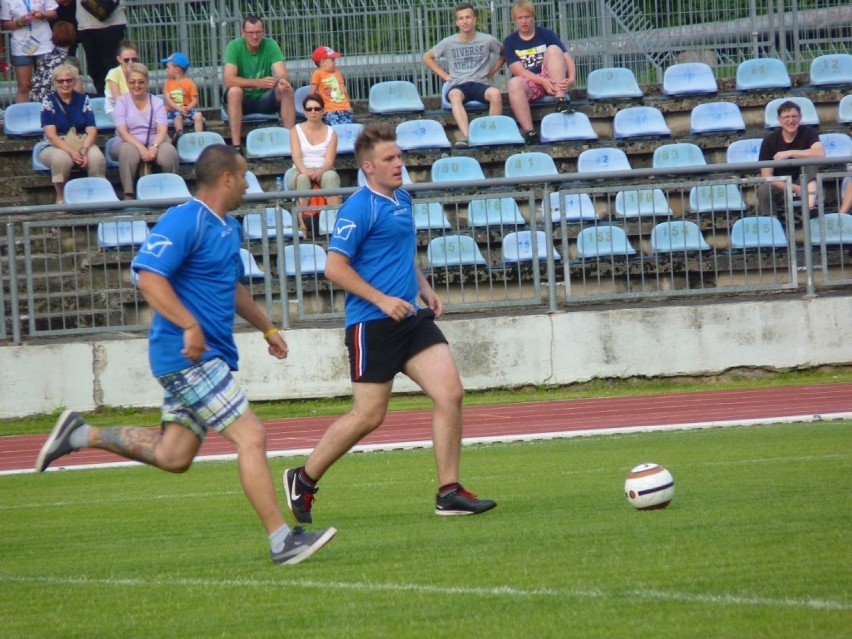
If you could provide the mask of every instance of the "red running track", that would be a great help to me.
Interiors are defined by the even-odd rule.
[[[852,417],[852,382],[805,386],[742,390],[704,391],[686,393],[565,400],[473,407],[465,408],[464,415],[466,441],[505,441],[529,438],[565,437],[605,432],[689,428],[749,423],[808,421],[818,418]],[[389,412],[383,426],[362,441],[362,447],[384,449],[425,445],[431,441],[430,410]],[[307,454],[334,417],[318,417],[266,421],[270,456]],[[45,435],[0,437],[0,474],[32,469]],[[122,460],[109,452],[89,449],[72,454],[62,460],[62,467],[85,466],[113,463]],[[235,448],[223,437],[211,433],[201,448],[200,456],[211,457],[235,454]]]

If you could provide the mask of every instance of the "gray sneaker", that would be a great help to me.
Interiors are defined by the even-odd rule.
[[[302,562],[328,543],[335,535],[337,531],[334,527],[317,532],[307,532],[300,526],[295,526],[286,538],[283,549],[277,553],[270,551],[270,555],[273,562],[280,565],[293,565]]]
[[[449,516],[479,514],[495,508],[497,504],[494,500],[480,499],[474,494],[460,486],[460,487],[443,496],[439,494],[436,499],[436,507],[435,514],[441,516]]]
[[[74,451],[69,442],[71,434],[78,428],[86,424],[80,414],[71,410],[66,410],[60,416],[56,422],[47,440],[43,446],[36,460],[35,471],[42,472],[55,460]]]
[[[470,147],[469,146],[469,138],[465,137],[458,140],[454,143],[454,148],[458,149],[462,149]]]

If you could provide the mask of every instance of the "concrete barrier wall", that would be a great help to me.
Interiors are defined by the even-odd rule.
[[[463,381],[469,390],[528,385],[561,385],[598,378],[715,374],[734,367],[761,366],[781,369],[852,363],[852,339],[848,338],[852,306],[851,296],[830,296],[810,300],[784,299],[625,307],[609,310],[573,310],[562,313],[449,319],[441,322],[458,362]],[[146,338],[126,339],[0,347],[0,417],[6,418],[55,411],[68,406],[87,411],[100,406],[159,406],[161,391],[148,370]],[[284,363],[269,356],[259,334],[243,331],[236,336],[241,355],[240,378],[252,400],[323,397],[345,395],[351,391],[342,328],[292,330],[285,333],[292,354]],[[396,391],[411,391],[417,388],[405,377],[397,379]]]

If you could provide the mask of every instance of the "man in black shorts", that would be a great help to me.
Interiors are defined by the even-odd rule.
[[[366,126],[355,142],[356,159],[368,182],[341,206],[329,245],[325,276],[346,291],[346,343],[349,353],[354,403],[351,411],[334,422],[324,434],[304,466],[284,471],[284,481],[288,504],[295,518],[304,524],[312,521],[311,509],[317,482],[335,461],[382,424],[391,394],[394,376],[401,371],[418,384],[434,403],[432,429],[439,485],[435,511],[439,516],[479,514],[495,507],[496,502],[479,498],[459,485],[463,389],[456,365],[446,340],[434,320],[442,314],[442,302],[415,263],[416,243],[410,194],[401,188],[403,165],[393,126]],[[426,308],[417,307],[418,295]]]

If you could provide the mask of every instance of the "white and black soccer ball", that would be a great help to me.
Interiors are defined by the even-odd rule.
[[[648,510],[661,509],[667,507],[674,497],[675,485],[672,474],[663,466],[653,463],[644,463],[632,469],[625,482],[625,495],[632,506],[640,510]]]

